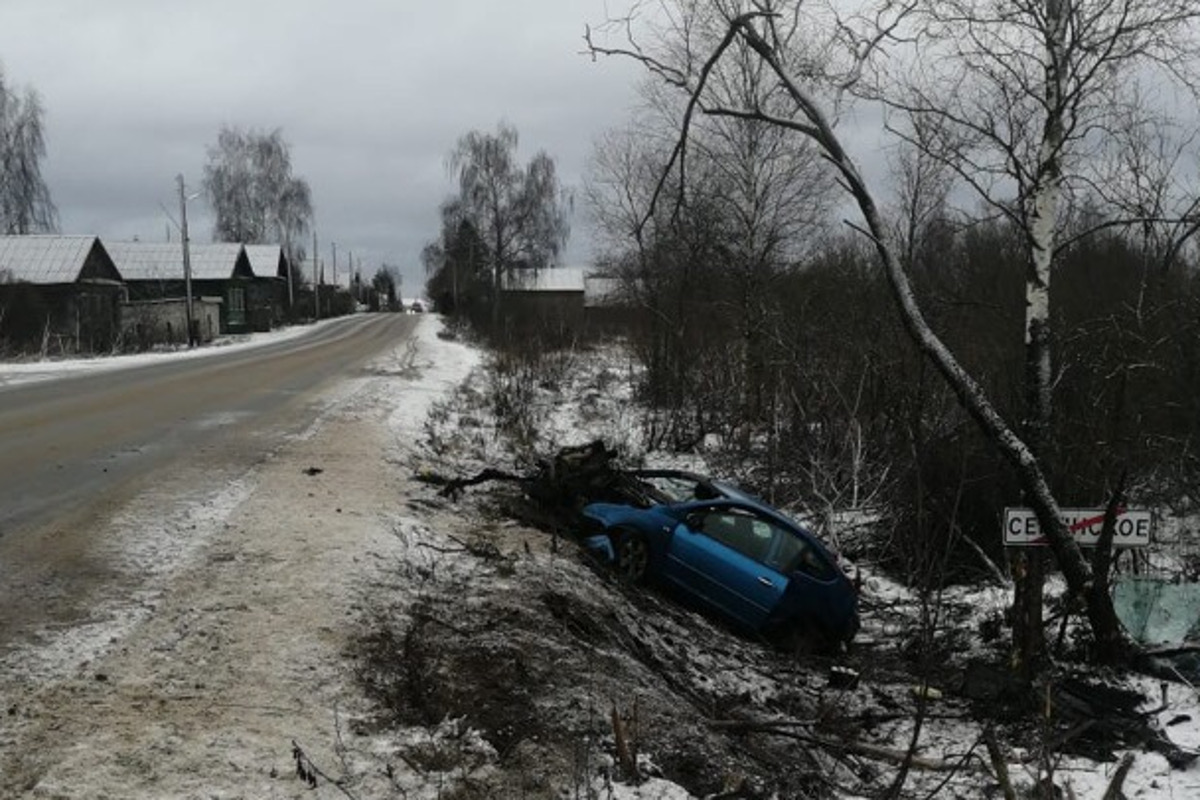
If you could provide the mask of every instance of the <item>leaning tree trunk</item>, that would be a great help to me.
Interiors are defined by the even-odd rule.
[[[1071,592],[1086,603],[1087,617],[1103,658],[1115,659],[1126,655],[1133,647],[1120,625],[1109,593],[1097,587],[1095,576],[1063,519],[1038,453],[1005,422],[984,391],[930,327],[917,302],[908,276],[892,249],[872,195],[818,105],[789,75],[771,45],[755,29],[752,23],[761,13],[753,12],[732,20],[730,33],[739,34],[772,69],[796,104],[804,122],[761,117],[777,124],[783,124],[815,141],[841,176],[863,215],[867,231],[882,263],[907,332],[923,354],[931,360],[978,426],[1014,467],[1024,491]],[[1032,385],[1037,394],[1036,407],[1044,409],[1043,424],[1049,421],[1050,355],[1048,338],[1050,261],[1052,254],[1054,217],[1061,180],[1058,145],[1043,150],[1048,171],[1047,192],[1040,194],[1040,225],[1045,247],[1035,250],[1035,288],[1030,298],[1036,306],[1028,328],[1039,346],[1030,349],[1030,362],[1040,378]],[[1066,10],[1062,0],[1047,0],[1048,13],[1056,14],[1053,37],[1061,48]],[[1062,142],[1061,115],[1054,124],[1047,126],[1047,140]],[[709,69],[733,37],[727,37],[705,66]],[[1061,78],[1055,73],[1054,98],[1060,98]],[[693,92],[694,101],[702,86]]]

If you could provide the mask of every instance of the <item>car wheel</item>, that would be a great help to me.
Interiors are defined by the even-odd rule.
[[[644,582],[648,572],[650,553],[648,542],[643,535],[634,531],[624,531],[618,537],[616,543],[616,567],[618,574],[624,581],[635,584]]]

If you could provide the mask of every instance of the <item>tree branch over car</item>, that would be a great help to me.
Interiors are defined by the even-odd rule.
[[[815,144],[862,215],[853,226],[868,238],[886,275],[908,335],[939,372],[977,424],[1013,466],[1072,593],[1086,600],[1087,616],[1101,653],[1114,659],[1130,651],[1107,592],[1107,576],[1094,573],[1061,518],[1051,476],[1053,442],[1048,441],[1055,377],[1050,322],[1050,286],[1056,246],[1072,192],[1086,187],[1095,155],[1114,145],[1109,89],[1155,76],[1191,92],[1199,8],[1190,0],[1030,0],[1001,6],[976,0],[883,0],[863,3],[856,14],[843,18],[831,4],[768,0],[682,0],[660,3],[662,23],[647,35],[623,19],[606,31],[627,38],[619,47],[604,46],[589,29],[587,42],[592,54],[631,57],[682,90],[687,100],[678,140],[663,174],[681,169],[691,131],[701,116],[725,115],[778,126]],[[887,108],[885,129],[950,169],[969,188],[1023,231],[1026,260],[1026,409],[1020,424],[1011,424],[927,321],[874,192],[843,143],[828,109],[839,110],[849,94]],[[723,66],[743,73],[754,64],[733,57],[748,52],[767,67],[790,104],[782,111],[758,101],[734,103],[714,90],[712,76]],[[1027,577],[1036,609],[1021,622],[1040,640],[1040,574]],[[1022,660],[1037,659],[1040,646],[1021,647]]]

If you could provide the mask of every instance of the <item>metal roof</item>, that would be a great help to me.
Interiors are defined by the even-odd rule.
[[[19,236],[0,236],[0,271],[8,280],[38,284],[70,284],[78,280],[97,237],[84,235],[74,236],[50,235],[23,235]]]
[[[252,269],[256,277],[279,277],[280,262],[283,254],[282,246],[277,245],[248,245],[244,246]]]
[[[505,276],[504,287],[506,291],[517,292],[584,292],[584,270],[580,268],[548,268],[537,270],[522,270]]]
[[[142,242],[110,242],[105,246],[125,281],[147,281],[180,280],[184,279],[181,241],[164,243]],[[193,280],[228,280],[233,276],[242,245],[225,243],[205,244],[190,243],[189,248],[189,259]]]
[[[626,300],[623,284],[619,279],[606,277],[584,276],[584,307],[601,307],[619,305]]]

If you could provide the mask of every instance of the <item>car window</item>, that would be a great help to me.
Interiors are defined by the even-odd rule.
[[[820,580],[829,580],[835,573],[833,566],[813,545],[787,528],[742,509],[728,508],[707,511],[695,520],[694,526],[697,530],[748,557],[784,575],[800,571]]]
[[[828,580],[834,576],[834,570],[825,557],[807,541],[784,529],[778,528],[773,567],[786,574],[799,571],[821,580]]]
[[[771,531],[763,529],[752,515],[736,509],[717,509],[705,513],[701,518],[698,531],[759,562],[764,562],[770,550],[772,542]]]

